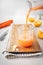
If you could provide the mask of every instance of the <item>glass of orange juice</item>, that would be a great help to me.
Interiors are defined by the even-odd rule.
[[[20,46],[27,47],[32,46],[33,42],[33,32],[32,25],[30,24],[21,24],[18,28],[18,42]]]

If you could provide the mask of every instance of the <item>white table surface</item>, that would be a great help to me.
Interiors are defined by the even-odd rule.
[[[7,19],[14,19],[15,21],[14,16],[17,16],[18,15],[19,16],[19,13],[21,14],[22,18],[21,20],[20,17],[16,17],[17,19],[16,19],[17,21],[16,22],[20,22],[21,21],[22,23],[23,21],[21,21],[23,19],[24,20],[23,17],[24,14],[26,14],[24,12],[25,11],[25,7],[26,7],[27,10],[27,7],[24,5],[25,7],[24,8],[22,4],[24,4],[25,0],[19,0],[19,1],[18,0],[4,0],[4,1],[3,0],[0,0],[0,16],[1,16],[1,18],[0,21],[3,21],[3,20],[6,21]],[[28,58],[14,58],[14,59],[7,59],[5,58],[5,55],[2,54],[3,51],[6,49],[8,38],[9,35],[4,39],[4,41],[3,41],[2,42],[0,41],[0,65],[43,65],[43,54],[41,56],[36,56],[36,57],[28,57]],[[39,43],[43,51],[43,40],[38,39]],[[19,18],[20,19],[20,21],[17,20]],[[19,8],[18,10],[17,8]],[[41,13],[43,12],[41,11]],[[23,15],[22,13],[24,13]],[[19,6],[20,6],[20,9]],[[22,11],[22,13],[21,12]],[[18,13],[18,12],[20,12]],[[17,13],[17,15],[16,14]],[[20,2],[19,1],[20,1]],[[23,2],[22,1],[23,1]],[[43,3],[42,3],[43,4]],[[20,5],[19,4],[20,4]],[[22,8],[21,7],[22,7]],[[16,10],[16,11],[15,11]],[[32,15],[33,16],[33,15]],[[1,30],[0,30],[1,31]],[[4,30],[3,30],[4,31]],[[1,35],[1,34],[0,34]]]
[[[8,43],[9,32],[6,37],[2,42],[0,40],[0,65],[43,65],[43,54],[40,56],[32,57],[24,58],[20,58],[8,59],[5,58],[5,54],[3,54],[1,53],[5,50]],[[38,39],[38,41],[43,51],[43,39]]]

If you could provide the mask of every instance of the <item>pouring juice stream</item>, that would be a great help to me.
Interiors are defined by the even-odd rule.
[[[27,32],[27,20],[31,11],[31,9],[30,9],[27,14],[26,19],[26,24],[24,26],[23,37],[23,39],[20,39],[19,42],[21,46],[26,47],[31,46],[33,42],[34,41],[30,38],[31,39],[28,39]]]

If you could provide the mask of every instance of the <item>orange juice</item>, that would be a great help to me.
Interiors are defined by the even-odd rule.
[[[33,40],[32,39],[28,40],[26,40],[20,39],[19,42],[20,45],[24,47],[27,47],[32,46],[33,42]]]
[[[32,9],[28,10],[26,17],[26,23],[27,25],[29,14],[30,16],[31,11],[31,10]]]

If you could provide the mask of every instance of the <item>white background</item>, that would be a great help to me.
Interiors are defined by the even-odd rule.
[[[25,15],[26,15],[27,10],[29,8],[29,5],[26,3],[26,0],[0,0],[0,23],[4,22],[5,21],[9,19],[13,19],[14,20],[14,23],[25,23]],[[7,41],[8,41],[9,34],[8,36],[7,35],[5,40],[1,42],[0,40],[0,65],[43,65],[43,53],[42,56],[39,56],[39,57],[29,57],[29,58],[14,58],[15,59],[9,60],[5,58],[5,56],[2,53],[3,50],[5,50],[6,46],[7,46]],[[39,13],[43,13],[43,11],[42,10],[38,11],[36,13],[35,12],[31,13],[32,14],[32,18],[33,16],[36,17],[36,20],[38,18],[38,15]],[[43,40],[38,39],[38,41],[43,51]],[[4,30],[6,30],[6,29],[3,29],[3,31],[1,32],[1,28],[0,31],[1,33],[3,32]],[[39,28],[43,30],[43,28]],[[36,31],[37,32],[37,30]],[[0,35],[2,35],[0,34]],[[42,2],[41,2],[42,3]],[[35,14],[34,13],[35,13]],[[37,15],[36,14],[37,14]],[[36,16],[35,15],[36,15]]]

